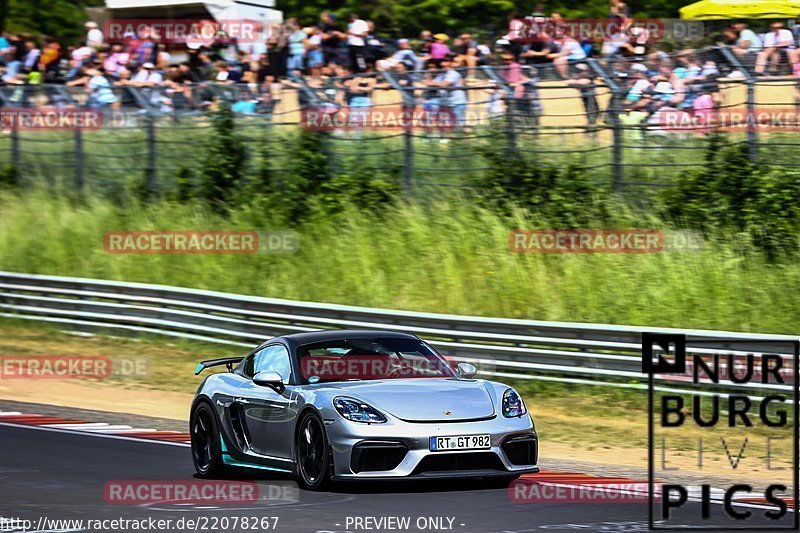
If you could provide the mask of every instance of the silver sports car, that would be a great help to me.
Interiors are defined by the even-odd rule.
[[[476,367],[461,362],[454,370],[451,362],[418,337],[395,332],[338,330],[287,335],[268,340],[246,356],[200,362],[196,374],[211,366],[226,365],[228,372],[211,374],[201,383],[192,406],[190,426],[194,467],[202,477],[218,477],[229,467],[242,467],[294,474],[305,489],[319,490],[330,480],[465,477],[513,477],[537,471],[538,441],[535,427],[521,398],[513,388],[496,382],[474,378]]]

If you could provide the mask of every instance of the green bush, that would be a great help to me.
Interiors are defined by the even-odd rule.
[[[316,197],[323,192],[323,187],[331,180],[331,172],[327,150],[328,132],[314,131],[301,128],[294,140],[296,144],[292,166],[291,178],[281,183],[283,198],[279,206],[292,222],[297,222],[307,219],[317,204]]]
[[[798,249],[798,234],[800,230],[800,205],[797,201],[800,197],[800,172],[796,170],[772,169],[760,176],[756,195],[747,205],[744,213],[746,227],[758,246],[772,256],[781,253],[789,253]]]
[[[212,133],[205,150],[201,168],[202,196],[216,212],[223,213],[238,203],[241,198],[248,170],[248,155],[246,146],[236,131],[234,116],[229,105],[224,104],[211,116],[212,126]]]
[[[758,165],[750,161],[746,145],[742,144],[723,146],[721,137],[711,137],[706,152],[706,165],[701,169],[690,172],[679,178],[675,186],[666,190],[663,195],[667,218],[679,225],[702,231],[707,236],[726,234],[742,234],[751,239],[756,247],[773,257],[777,254],[796,251],[798,247],[797,235],[800,230],[800,207],[796,204],[800,190],[800,173],[794,170]]]
[[[513,205],[522,207],[553,225],[564,228],[571,228],[606,222],[609,216],[610,193],[607,188],[597,186],[586,171],[573,164],[560,168],[551,163],[520,152],[509,146],[498,148],[495,141],[490,145],[481,147],[480,151],[491,167],[478,182],[482,203],[507,214]]]
[[[0,170],[0,189],[14,190],[19,188],[20,183],[19,180],[18,175],[12,164],[5,164]]]
[[[400,182],[402,168],[398,166],[380,169],[371,168],[361,164],[358,160],[346,161],[345,170],[332,177],[323,187],[322,202],[324,209],[329,212],[341,212],[348,206],[352,206],[358,209],[374,212],[396,201],[400,196],[401,191]]]
[[[273,153],[272,149],[274,141],[271,137],[270,132],[270,128],[264,128],[263,135],[265,136],[260,140],[259,147],[259,163],[253,180],[251,186],[252,196],[272,196],[276,191],[280,189],[280,185],[277,181],[272,165]]]
[[[177,170],[175,187],[171,191],[169,198],[172,201],[178,203],[187,203],[191,201],[195,198],[195,192],[194,173],[190,167],[182,166]]]

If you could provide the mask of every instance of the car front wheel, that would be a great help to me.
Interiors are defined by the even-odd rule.
[[[308,411],[300,418],[296,439],[296,449],[298,461],[298,480],[303,488],[307,490],[320,490],[326,486],[329,480],[330,462],[328,441],[323,422],[316,413]]]

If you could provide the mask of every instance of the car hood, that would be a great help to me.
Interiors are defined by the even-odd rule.
[[[347,382],[328,385],[339,391],[341,395],[347,395],[361,399],[380,411],[390,414],[397,418],[408,421],[435,422],[463,421],[488,418],[495,415],[495,407],[490,392],[482,381],[430,378],[408,379]]]

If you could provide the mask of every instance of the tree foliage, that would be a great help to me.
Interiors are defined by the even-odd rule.
[[[277,0],[277,8],[284,11],[285,18],[297,17],[304,26],[318,22],[321,12],[328,10],[335,13],[344,27],[350,12],[356,12],[363,18],[375,21],[378,35],[390,37],[415,36],[424,29],[456,35],[464,31],[482,34],[483,38],[495,37],[504,32],[510,13],[530,14],[537,3],[518,0],[371,0],[364,2],[353,0]],[[0,0],[0,27],[15,32],[28,32],[34,35],[44,34],[56,37],[62,45],[73,45],[85,36],[83,24],[88,18],[85,8],[103,6],[105,0]],[[542,2],[545,13],[557,11],[568,18],[602,18],[608,16],[609,0],[551,0]],[[678,9],[687,1],[669,0],[630,0],[629,5],[632,14],[637,17],[677,17]]]
[[[394,36],[416,36],[423,29],[447,33],[453,37],[464,31],[483,33],[483,37],[495,37],[505,31],[509,15],[513,12],[525,15],[531,14],[537,2],[524,2],[516,0],[371,0],[364,2],[354,0],[278,0],[277,7],[284,11],[286,17],[296,17],[304,26],[316,23],[321,12],[328,10],[337,15],[342,25],[346,25],[348,14],[356,11],[363,19],[374,20],[379,35]],[[609,0],[552,0],[541,2],[545,13],[557,11],[567,18],[603,18],[609,15]],[[628,4],[634,17],[666,17],[677,18],[679,8],[688,2],[675,0],[633,0]]]
[[[89,19],[85,8],[103,6],[104,0],[0,0],[0,27],[16,33],[29,33],[35,36],[43,34],[55,37],[63,45],[72,45],[85,37],[84,23]]]

